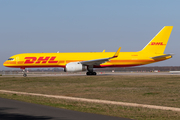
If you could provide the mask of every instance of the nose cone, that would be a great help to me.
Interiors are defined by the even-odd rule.
[[[7,61],[6,60],[3,64],[6,68],[7,62]]]
[[[8,66],[12,65],[11,61],[6,61],[2,64],[6,67],[10,67]]]
[[[11,58],[7,60],[2,64],[6,67],[14,67],[12,66],[16,65],[16,61],[12,58]]]

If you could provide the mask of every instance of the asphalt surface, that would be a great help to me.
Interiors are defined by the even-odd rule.
[[[75,111],[58,108],[57,108],[46,106],[35,104],[29,103],[13,100],[8,99],[0,98],[0,120],[130,120],[130,119],[115,117],[108,116],[95,114],[79,112]]]
[[[102,72],[104,73],[100,72],[97,72],[97,76],[111,76],[126,75],[146,75],[144,76],[149,75],[180,75],[180,72],[175,72],[177,71],[173,72],[174,71],[170,72],[156,72],[158,73],[152,72],[117,72],[111,73],[113,72],[104,72],[106,73]],[[55,76],[86,76],[86,75],[85,71],[84,73],[49,73],[45,74],[47,73],[43,74],[45,73],[39,74],[33,74],[31,73],[27,74],[27,77],[45,77],[50,76],[48,77]],[[4,75],[0,77],[23,77],[23,75],[21,74],[2,74]]]

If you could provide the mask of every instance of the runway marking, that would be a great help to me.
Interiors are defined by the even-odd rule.
[[[118,105],[122,106],[137,107],[147,108],[154,109],[167,110],[176,111],[180,112],[180,108],[171,107],[161,106],[152,105],[142,104],[132,103],[122,102],[110,101],[106,100],[90,99],[83,98],[71,97],[64,96],[50,95],[43,94],[33,93],[20,92],[12,91],[4,90],[0,90],[0,92],[4,93],[8,93],[17,94],[26,95],[39,96],[51,98],[63,99],[68,100],[79,101],[83,102],[96,103],[105,104]]]

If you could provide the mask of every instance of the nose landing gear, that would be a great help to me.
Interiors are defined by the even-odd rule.
[[[26,77],[27,75],[24,69],[23,71],[23,76]]]
[[[21,68],[23,71],[23,76],[26,77],[27,77],[26,71],[25,68]]]

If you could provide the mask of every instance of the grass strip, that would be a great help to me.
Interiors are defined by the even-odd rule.
[[[139,120],[170,120],[168,119],[175,120],[179,120],[180,118],[180,112],[167,111],[150,109],[144,108],[133,107],[121,106],[112,105],[102,104],[92,103],[82,102],[67,100],[61,100],[53,98],[49,98],[34,96],[23,95],[11,94],[0,94],[0,97],[5,98],[23,101],[31,103],[39,104],[49,106],[67,109],[84,112],[99,114],[111,116],[114,116],[127,118]]]
[[[122,75],[120,76],[73,76],[51,77],[31,77],[27,78],[19,77],[0,77],[0,89],[25,92],[45,94],[54,95],[58,95],[76,97],[86,98],[93,99],[101,99],[106,100],[126,102],[144,104],[156,105],[160,106],[179,107],[180,109],[180,76],[171,75],[163,76],[128,76]],[[176,120],[180,119],[179,116],[179,112],[165,111],[134,107],[125,107],[112,105],[84,103],[85,102],[77,102],[53,99],[41,97],[37,97],[13,94],[0,94],[1,98],[2,97],[13,99],[17,99],[25,101],[34,103],[47,105],[80,111],[115,116],[141,120],[147,119],[146,120],[154,119],[161,120],[172,119]]]

